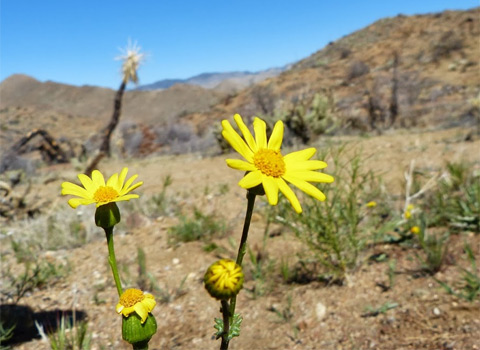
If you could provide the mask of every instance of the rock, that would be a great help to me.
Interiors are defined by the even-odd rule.
[[[320,302],[319,301],[316,305],[316,310],[315,308],[316,314],[316,316],[318,321],[322,321],[325,318],[326,314],[326,306]]]

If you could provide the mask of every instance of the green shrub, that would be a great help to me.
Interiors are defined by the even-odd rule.
[[[453,232],[465,231],[480,232],[480,174],[474,172],[473,165],[465,162],[448,163],[445,175],[441,178],[435,191],[431,191],[425,199],[425,203],[428,203],[428,221],[431,226],[448,226]]]
[[[302,202],[303,212],[300,216],[291,210],[289,203],[283,198],[279,203],[275,217],[276,221],[282,223],[293,230],[297,238],[307,245],[309,252],[308,256],[302,257],[304,267],[308,265],[317,270],[319,265],[324,267],[324,277],[343,280],[347,271],[354,269],[358,264],[360,254],[368,242],[373,239],[373,233],[383,225],[385,220],[389,215],[389,207],[381,191],[380,180],[373,172],[362,168],[362,160],[358,151],[348,156],[346,145],[330,151],[331,160],[329,164],[328,173],[334,176],[335,180],[333,184],[321,184],[317,187],[326,194],[326,201],[320,202],[312,198],[305,196]],[[381,205],[381,216],[374,215],[365,204],[375,198]],[[319,155],[319,159],[327,159],[327,154]],[[379,219],[382,215],[385,219]],[[309,260],[309,264],[304,263]]]
[[[462,275],[462,281],[457,283],[457,288],[455,288],[442,281],[435,279],[448,293],[454,295],[459,298],[472,302],[476,299],[480,298],[480,275],[477,269],[476,259],[472,250],[469,244],[465,242],[464,249],[471,266],[469,270],[464,268],[460,268]]]

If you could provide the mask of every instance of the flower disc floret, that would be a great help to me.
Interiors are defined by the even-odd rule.
[[[113,202],[124,201],[140,197],[136,194],[128,194],[143,184],[143,182],[133,183],[138,176],[135,174],[126,181],[125,180],[128,172],[128,168],[123,168],[120,174],[116,173],[111,176],[106,183],[102,173],[97,170],[93,170],[91,178],[84,174],[79,174],[78,177],[83,187],[73,183],[67,182],[62,183],[62,195],[73,195],[78,198],[73,198],[68,201],[69,205],[74,209],[80,205],[86,205],[96,203],[97,207]]]
[[[285,164],[283,157],[279,151],[267,149],[260,149],[254,154],[253,158],[253,162],[256,168],[260,170],[263,174],[277,178],[284,175],[286,169]]]
[[[208,268],[204,278],[205,287],[211,296],[219,300],[226,300],[237,295],[243,286],[244,276],[241,266],[235,263],[235,261],[227,259],[223,259],[214,263]]]
[[[138,289],[132,288],[124,291],[120,298],[116,308],[117,313],[121,314],[126,317],[135,312],[139,315],[141,319],[141,323],[144,323],[149,313],[152,311],[156,304],[154,297],[149,293],[145,293]]]
[[[279,191],[285,195],[297,213],[301,213],[302,209],[298,198],[287,183],[290,183],[309,195],[321,201],[325,200],[325,195],[315,186],[309,182],[324,183],[330,183],[335,180],[332,176],[315,171],[325,168],[327,164],[323,161],[311,159],[316,152],[316,148],[309,148],[304,150],[293,152],[284,156],[281,151],[284,130],[283,121],[277,121],[268,140],[266,133],[266,123],[255,116],[253,123],[255,138],[243,121],[240,115],[236,114],[234,119],[242,135],[236,132],[228,120],[222,120],[222,135],[225,139],[245,160],[233,159],[226,159],[227,166],[247,173],[238,184],[243,188],[252,189],[259,185],[263,186],[269,204],[274,205],[278,204],[278,195]]]

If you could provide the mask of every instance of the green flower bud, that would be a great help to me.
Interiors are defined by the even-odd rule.
[[[118,207],[115,202],[111,202],[104,205],[102,205],[96,208],[95,217],[95,222],[98,227],[102,227],[103,229],[107,229],[112,227],[119,223],[121,219],[120,211],[119,211]]]
[[[205,288],[213,298],[220,300],[227,300],[237,295],[243,286],[244,279],[244,275],[241,267],[232,260],[226,259],[222,259],[211,265],[207,270],[204,277]]]
[[[128,317],[122,316],[122,335],[123,339],[133,345],[133,349],[148,349],[148,343],[151,338],[156,332],[157,328],[157,324],[155,318],[152,314],[148,314],[148,315],[144,323],[138,314],[134,313]]]

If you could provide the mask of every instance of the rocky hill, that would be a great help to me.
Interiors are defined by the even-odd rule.
[[[247,117],[259,114],[271,119],[284,119],[292,132],[306,140],[317,134],[347,132],[354,130],[367,131],[398,127],[446,127],[458,125],[472,125],[478,121],[480,84],[479,53],[480,7],[466,11],[449,11],[433,14],[384,18],[363,29],[330,43],[326,47],[293,65],[291,69],[276,77],[264,81],[243,91],[227,100],[225,104],[217,104],[208,114],[198,113],[188,116],[194,124],[205,123],[209,120],[223,118],[239,113]]]
[[[287,137],[295,137],[306,143],[319,135],[370,131],[381,132],[387,129],[402,127],[431,128],[474,125],[479,122],[480,94],[480,70],[478,65],[480,24],[480,7],[466,11],[447,11],[442,13],[381,19],[367,27],[329,44],[324,48],[297,63],[279,75],[259,82],[239,92],[228,93],[194,86],[178,84],[162,91],[127,91],[124,97],[121,122],[115,136],[130,155],[147,154],[158,150],[181,152],[206,149],[215,146],[211,128],[220,120],[239,113],[248,118],[258,114],[271,122],[278,119],[284,120],[287,126]],[[87,141],[109,122],[115,91],[91,86],[75,87],[51,82],[41,83],[30,77],[15,75],[0,83],[1,145],[8,145],[25,132],[34,127],[46,127],[56,137],[64,136],[68,140],[75,140],[88,149]],[[231,90],[226,79],[223,83],[225,91]]]
[[[271,77],[277,76],[288,68],[286,65],[285,67],[273,68],[256,72],[250,72],[246,71],[240,72],[208,73],[204,73],[185,79],[171,79],[161,80],[151,84],[142,85],[135,89],[143,91],[168,89],[169,88],[176,84],[186,84],[195,85],[209,89],[214,89],[225,92],[235,92]]]

